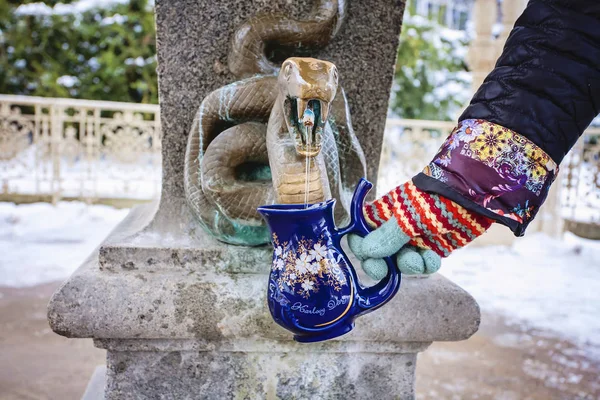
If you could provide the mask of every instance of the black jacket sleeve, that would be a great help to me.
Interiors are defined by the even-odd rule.
[[[494,68],[477,92],[459,120],[472,119],[483,119],[508,128],[526,137],[547,153],[556,163],[560,163],[579,137],[600,111],[600,0],[531,0],[516,23]]]

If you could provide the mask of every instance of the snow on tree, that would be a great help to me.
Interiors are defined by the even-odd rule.
[[[145,0],[95,0],[27,2],[22,3],[11,0],[0,0],[0,25],[0,93],[4,93],[54,97],[64,97],[135,102],[156,103],[158,98],[157,89],[153,4]]]
[[[460,109],[468,100],[471,76],[465,63],[465,58],[469,39],[466,32],[446,28],[431,20],[415,15],[405,14],[400,41],[391,105],[392,113],[399,117],[413,119],[454,120]]]

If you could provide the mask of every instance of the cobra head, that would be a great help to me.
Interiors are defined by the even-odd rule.
[[[284,100],[283,106],[287,128],[294,142],[297,153],[309,157],[317,156],[320,152],[323,134],[323,130],[329,114],[330,105],[336,94],[338,83],[338,74],[336,66],[329,62],[311,58],[292,57],[283,62],[278,79],[279,89],[281,96]]]

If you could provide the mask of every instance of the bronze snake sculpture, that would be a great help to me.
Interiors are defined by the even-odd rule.
[[[305,198],[306,157],[309,157],[309,202],[313,203],[332,197],[337,197],[336,218],[340,224],[345,219],[353,187],[365,173],[365,160],[359,143],[352,129],[348,107],[343,89],[338,90],[338,73],[336,67],[329,62],[308,58],[289,58],[280,68],[269,61],[265,53],[265,46],[275,44],[288,48],[316,48],[325,46],[337,32],[345,14],[345,3],[341,0],[320,0],[310,20],[300,21],[277,15],[260,15],[251,19],[237,29],[232,39],[227,65],[233,74],[242,79],[212,92],[202,101],[188,138],[185,160],[184,182],[187,202],[205,229],[218,239],[229,243],[253,245],[269,242],[268,232],[256,209],[260,205],[276,203],[303,203]],[[363,174],[353,173],[357,168],[346,168],[351,164],[362,165]]]

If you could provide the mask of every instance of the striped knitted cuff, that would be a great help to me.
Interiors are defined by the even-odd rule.
[[[431,249],[441,256],[446,257],[455,249],[462,247],[485,232],[493,222],[493,220],[468,210],[454,202],[436,194],[430,194],[419,189],[410,181],[393,190],[381,198],[365,206],[364,212],[367,222],[374,228],[379,227],[393,216],[404,233],[412,239],[410,243],[421,248]]]

